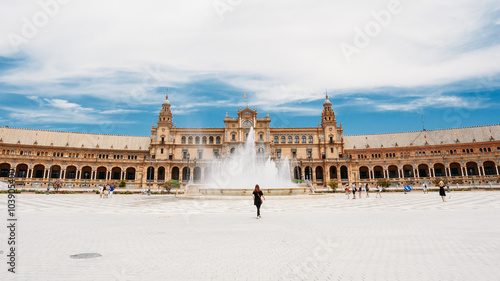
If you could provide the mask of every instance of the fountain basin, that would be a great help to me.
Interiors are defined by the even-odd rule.
[[[244,189],[242,188],[214,188],[201,185],[192,184],[187,186],[186,195],[200,195],[217,196],[226,195],[233,196],[237,195],[244,196],[251,196],[253,192],[253,188]],[[303,195],[309,193],[309,188],[306,186],[298,185],[295,187],[265,188],[261,188],[261,190],[265,196],[270,195]]]

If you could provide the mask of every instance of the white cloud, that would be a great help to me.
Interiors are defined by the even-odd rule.
[[[310,2],[285,0],[267,1],[244,1],[225,14],[222,22],[210,1],[201,0],[185,1],[88,1],[73,1],[61,6],[59,12],[25,44],[20,46],[20,52],[16,54],[7,36],[0,36],[0,56],[26,55],[29,59],[23,66],[0,75],[0,83],[20,86],[29,85],[48,96],[93,95],[101,98],[129,100],[134,97],[130,103],[155,104],[160,96],[154,92],[157,87],[182,85],[204,77],[214,77],[248,93],[251,104],[267,106],[322,98],[325,87],[333,94],[351,89],[371,89],[379,87],[413,87],[439,85],[499,73],[498,55],[500,47],[491,37],[490,44],[476,45],[484,29],[498,22],[489,11],[497,9],[497,0],[478,1],[468,0],[415,1],[401,0],[402,12],[392,16],[390,24],[382,29],[359,54],[353,55],[351,64],[347,62],[339,47],[342,42],[354,43],[355,28],[363,28],[373,20],[372,13],[385,9],[391,0],[333,1],[318,1]],[[0,5],[0,34],[22,33],[25,17],[29,20],[41,9],[37,2],[3,1]],[[72,108],[73,104],[52,100],[54,106]],[[18,91],[27,95],[33,95],[32,88]]]

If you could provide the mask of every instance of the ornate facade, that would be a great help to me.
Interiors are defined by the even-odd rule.
[[[498,180],[500,166],[500,125],[453,129],[386,134],[344,136],[342,125],[338,124],[328,95],[324,101],[321,122],[318,127],[298,128],[272,128],[270,116],[258,117],[256,109],[245,108],[238,110],[237,117],[225,116],[223,128],[202,128],[198,129],[178,128],[174,126],[170,103],[167,96],[158,117],[157,126],[151,127],[151,136],[145,137],[62,132],[0,127],[0,180],[6,181],[9,169],[16,169],[17,184],[28,186],[47,186],[50,180],[56,178],[63,179],[67,186],[84,187],[94,187],[111,180],[125,180],[128,186],[134,187],[157,186],[168,179],[175,179],[185,183],[192,181],[198,183],[207,182],[214,159],[229,157],[237,147],[243,145],[252,126],[255,132],[256,152],[263,159],[270,157],[279,165],[284,161],[289,161],[292,175],[295,179],[312,181],[315,186],[325,186],[331,180],[336,180],[340,183],[374,183],[381,178],[387,178],[393,182],[417,184],[437,178],[448,178],[451,183],[466,183],[472,181],[483,183]]]

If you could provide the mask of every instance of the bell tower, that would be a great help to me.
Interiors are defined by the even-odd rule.
[[[322,114],[322,119],[321,126],[324,128],[329,125],[331,125],[336,126],[336,122],[334,110],[333,112],[332,108],[332,104],[329,100],[328,94],[327,96],[326,94],[326,98],[324,103],[323,104],[324,108]]]
[[[165,101],[162,104],[162,108],[159,114],[158,123],[157,121],[158,128],[161,127],[166,127],[164,126],[171,128],[173,123],[172,117],[172,113],[170,107],[171,105],[168,99],[168,92],[167,92]]]

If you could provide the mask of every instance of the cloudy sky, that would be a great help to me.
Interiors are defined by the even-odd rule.
[[[242,93],[247,93],[249,106],[257,109],[261,117],[269,113],[274,127],[309,127],[318,125],[326,90],[346,134],[379,133],[431,129],[498,124],[500,119],[500,6],[497,0],[419,0],[368,0],[364,1],[346,0],[297,1],[293,0],[206,0],[174,1],[144,0],[140,1],[48,0],[30,1],[2,0],[0,7],[0,126],[116,134],[148,135],[168,90],[177,127],[222,127],[225,114],[235,116],[239,107],[247,106]]]

